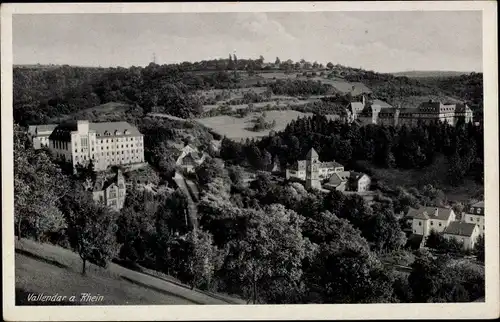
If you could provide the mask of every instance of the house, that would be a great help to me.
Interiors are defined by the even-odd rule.
[[[125,180],[121,171],[119,169],[116,175],[107,179],[105,175],[99,175],[97,179],[96,179],[92,188],[93,199],[97,202],[107,206],[111,209],[118,211],[123,208],[125,200],[126,194],[126,187]]]
[[[471,250],[469,249],[474,249],[477,239],[481,233],[479,227],[474,223],[469,223],[461,221],[453,221],[444,231],[443,238],[449,239],[453,239],[458,242],[463,244],[464,249]]]
[[[422,207],[418,209],[410,208],[405,218],[409,224],[411,221],[412,233],[413,234],[421,235],[425,237],[429,235],[432,230],[437,231],[435,232],[439,233],[443,232],[448,225],[452,222],[456,220],[456,216],[454,212],[451,208],[429,207]]]
[[[180,167],[185,171],[189,173],[193,173],[196,167],[202,164],[205,160],[207,156],[206,152],[201,152],[195,147],[189,144],[185,145],[176,161],[176,165]]]
[[[482,201],[472,205],[468,212],[467,211],[464,215],[464,221],[467,223],[472,223],[478,225],[479,230],[483,235],[485,231],[484,203],[484,201]]]
[[[116,165],[139,164],[144,163],[144,143],[143,136],[136,127],[126,122],[113,122],[91,123],[85,120],[81,120],[74,122],[68,122],[58,125],[52,132],[49,137],[49,148],[55,156],[63,160],[72,164],[73,168],[78,164],[86,166],[92,159],[95,171],[104,171],[110,166]]]
[[[354,172],[350,172],[349,181],[349,191],[362,192],[364,192],[369,191],[371,180],[369,176],[363,173]]]
[[[57,126],[57,124],[49,124],[45,125],[30,125],[28,129],[28,134],[33,144],[34,149],[40,149],[44,147],[49,147],[49,137]]]
[[[340,171],[335,173],[334,173],[323,186],[326,189],[331,190],[344,191],[348,190],[348,183],[350,176],[350,172],[348,171]]]

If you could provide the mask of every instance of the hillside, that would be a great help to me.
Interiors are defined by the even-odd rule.
[[[470,72],[448,71],[406,71],[402,72],[398,72],[394,73],[391,74],[397,77],[407,77],[411,78],[428,77],[452,77],[457,76],[466,75],[470,74]]]
[[[86,276],[80,275],[81,261],[78,255],[66,249],[47,244],[39,244],[29,240],[16,241],[15,269],[16,273],[16,304],[23,305],[42,304],[27,302],[27,295],[31,293],[56,294],[63,296],[79,295],[84,292],[103,296],[103,300],[97,303],[81,302],[75,304],[114,305],[130,304],[135,305],[146,304],[150,305],[171,304],[230,304],[242,303],[242,301],[194,290],[179,283],[130,270],[110,262],[108,269],[103,269],[90,265]],[[67,305],[72,303],[65,302],[60,304]]]
[[[482,73],[455,76],[450,72],[422,72],[396,73],[397,76],[338,65],[327,68],[319,66],[283,63],[278,68],[270,69],[257,60],[241,59],[232,71],[226,60],[218,60],[166,65],[151,64],[145,67],[115,68],[94,68],[63,66],[55,66],[48,68],[36,68],[14,67],[14,120],[22,125],[31,124],[44,124],[61,117],[93,117],[97,107],[110,110],[104,119],[131,114],[143,115],[151,112],[164,113],[183,118],[193,118],[223,106],[232,111],[254,104],[256,108],[278,109],[295,109],[326,96],[337,95],[352,97],[365,93],[394,105],[402,103],[407,107],[413,107],[420,102],[433,98],[445,101],[464,101],[481,114],[482,108]],[[130,107],[127,111],[113,111],[107,104],[112,102],[120,102]],[[219,110],[218,114],[228,114]]]

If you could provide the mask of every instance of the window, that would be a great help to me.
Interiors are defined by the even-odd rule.
[[[479,214],[481,213],[481,208],[476,208],[476,213]]]
[[[419,226],[422,226],[422,222],[419,222]]]
[[[84,149],[82,147],[81,152],[84,152]]]
[[[479,222],[480,220],[480,218],[478,217],[476,217],[476,221]]]
[[[123,148],[124,147],[122,143],[121,148]]]
[[[443,226],[442,225],[441,221],[440,223],[439,221],[439,227]]]
[[[106,152],[106,155],[109,156],[109,152]]]
[[[433,226],[433,221],[430,221],[431,226]]]

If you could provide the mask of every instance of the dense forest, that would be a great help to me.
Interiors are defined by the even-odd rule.
[[[278,159],[283,166],[289,165],[296,161],[300,156],[304,156],[311,147],[315,148],[322,160],[335,160],[343,164],[355,167],[355,161],[366,160],[377,166],[387,168],[417,169],[432,165],[438,156],[443,155],[447,158],[449,166],[448,180],[451,185],[459,185],[467,175],[473,175],[478,182],[482,182],[484,174],[483,151],[483,131],[482,126],[461,123],[454,127],[443,123],[421,124],[417,127],[373,125],[360,126],[346,124],[339,121],[332,121],[321,115],[316,115],[308,118],[302,118],[292,122],[281,132],[258,141],[248,140],[242,144],[226,139],[222,142],[221,157],[230,163],[237,164],[246,163],[254,167],[264,170],[269,167],[271,160]]]

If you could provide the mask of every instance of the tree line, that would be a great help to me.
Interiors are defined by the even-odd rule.
[[[255,166],[262,163],[260,159],[265,153],[270,153],[272,157],[279,159],[282,166],[288,166],[294,163],[300,156],[304,156],[310,148],[314,147],[322,160],[334,160],[348,166],[355,166],[356,161],[366,160],[374,165],[385,168],[412,169],[418,169],[431,166],[438,156],[443,155],[447,158],[449,166],[447,179],[450,184],[457,185],[461,183],[466,176],[473,175],[481,183],[484,175],[483,156],[483,127],[459,122],[456,126],[451,126],[445,123],[438,122],[427,124],[421,123],[414,127],[403,126],[399,127],[372,124],[363,126],[355,124],[347,124],[338,120],[328,120],[325,116],[319,115],[309,117],[300,118],[289,123],[284,131],[265,137],[258,141],[248,139],[244,142],[234,142],[226,138],[222,142],[221,157],[230,163],[237,164],[242,162]]]

